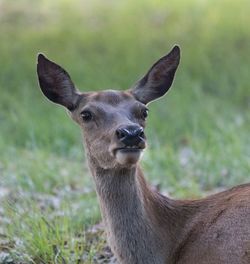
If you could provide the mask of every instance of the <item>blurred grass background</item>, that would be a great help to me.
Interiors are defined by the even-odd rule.
[[[246,0],[168,0],[105,1],[95,0],[56,0],[52,1],[10,0],[0,0],[0,61],[1,65],[0,84],[0,177],[1,187],[7,189],[8,200],[12,200],[19,208],[17,213],[11,215],[8,235],[12,237],[23,237],[22,250],[16,245],[10,248],[16,250],[15,256],[21,259],[20,252],[24,252],[33,260],[38,256],[47,263],[53,263],[51,255],[45,249],[45,240],[57,244],[66,238],[59,237],[57,241],[33,225],[38,218],[31,214],[23,214],[24,208],[39,208],[31,211],[48,218],[52,214],[47,205],[42,210],[37,198],[38,194],[60,199],[59,205],[53,207],[53,212],[57,210],[65,212],[70,209],[70,214],[64,214],[62,222],[54,221],[56,229],[60,226],[74,226],[73,231],[65,228],[67,236],[82,230],[100,219],[99,213],[92,182],[84,162],[84,152],[80,143],[80,133],[78,127],[71,122],[63,109],[47,102],[39,90],[36,77],[36,53],[42,52],[62,66],[69,72],[77,87],[83,91],[106,89],[125,89],[130,87],[147,71],[154,61],[169,51],[174,44],[179,44],[182,50],[182,60],[172,89],[167,96],[151,105],[147,131],[149,146],[143,158],[143,166],[148,179],[175,197],[197,197],[214,190],[249,181],[250,163],[250,88],[250,29],[250,2]],[[24,234],[44,234],[44,242]],[[68,263],[74,263],[65,249],[61,249]],[[92,263],[93,259],[85,259],[85,263]],[[25,223],[20,227],[20,219]],[[12,196],[18,193],[18,199]],[[79,254],[87,250],[83,248]]]

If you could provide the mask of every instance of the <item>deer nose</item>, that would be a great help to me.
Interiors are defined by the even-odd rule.
[[[140,142],[144,140],[145,136],[144,135],[144,131],[142,127],[133,125],[128,126],[122,127],[121,127],[116,130],[116,135],[118,139],[118,140],[125,144],[127,146],[137,146]]]

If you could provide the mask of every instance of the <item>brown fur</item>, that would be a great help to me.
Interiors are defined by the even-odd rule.
[[[127,264],[244,264],[250,263],[250,184],[242,185],[200,200],[173,200],[150,188],[145,179],[139,165],[137,155],[133,155],[129,152],[119,152],[119,149],[125,147],[115,132],[121,127],[135,125],[145,128],[145,121],[142,113],[146,109],[145,105],[166,93],[172,84],[175,72],[179,63],[180,55],[179,47],[175,47],[172,51],[154,64],[146,75],[136,84],[134,88],[124,92],[110,90],[101,92],[81,93],[76,90],[68,74],[58,65],[39,55],[37,68],[40,85],[43,92],[49,99],[68,108],[71,116],[82,128],[84,137],[86,153],[90,169],[94,179],[103,219],[105,225],[109,243],[120,263]],[[145,137],[137,147],[139,154],[145,146]],[[91,120],[87,121],[82,118],[85,112],[91,113]],[[122,156],[123,163],[118,159]]]

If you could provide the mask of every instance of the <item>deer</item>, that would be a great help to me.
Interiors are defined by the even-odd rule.
[[[243,264],[250,264],[250,184],[243,184],[204,198],[183,200],[175,200],[164,195],[149,185],[144,176],[139,164],[146,145],[145,127],[149,103],[165,95],[171,86],[180,60],[180,47],[175,45],[169,53],[158,60],[153,65],[143,77],[131,87],[126,90],[107,90],[88,92],[80,92],[75,86],[69,74],[63,68],[40,53],[37,60],[37,69],[38,81],[42,92],[49,100],[66,108],[70,116],[80,127],[83,133],[83,138],[88,165],[94,182],[107,237],[108,243],[119,263],[124,264]]]

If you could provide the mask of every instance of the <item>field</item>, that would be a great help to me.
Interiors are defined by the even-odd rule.
[[[0,264],[7,263],[23,264],[36,263],[110,263],[111,255],[107,247],[100,222],[100,215],[93,183],[85,161],[79,128],[71,121],[63,108],[49,103],[39,90],[36,75],[36,55],[40,51],[67,69],[78,88],[83,91],[107,89],[127,89],[141,77],[155,61],[170,50],[174,44],[180,45],[182,52],[181,64],[171,91],[163,98],[151,105],[146,132],[149,144],[143,158],[142,163],[147,179],[162,191],[176,198],[197,198],[237,184],[249,182],[250,170],[250,32],[250,0],[171,0],[167,1],[131,0],[124,1],[74,0],[37,1],[25,0],[13,1],[1,0],[0,5],[0,63],[1,67],[0,82]]]

